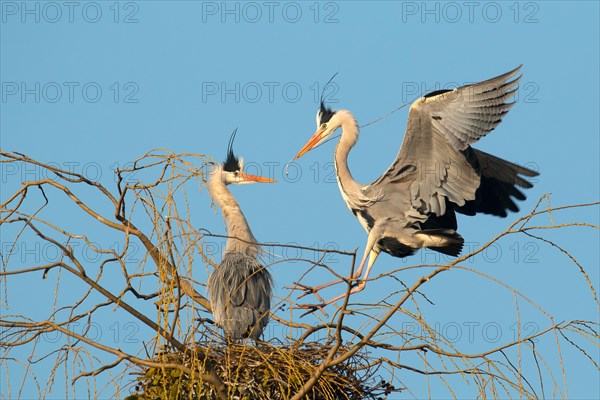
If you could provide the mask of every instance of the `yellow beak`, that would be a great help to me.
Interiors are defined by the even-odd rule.
[[[272,183],[276,182],[276,180],[260,176],[249,174],[241,173],[240,178],[244,181],[250,182],[267,183]]]
[[[325,131],[325,129],[319,128],[313,135],[309,140],[296,155],[293,160],[295,160],[301,157],[306,153],[312,149],[322,140],[323,134]]]

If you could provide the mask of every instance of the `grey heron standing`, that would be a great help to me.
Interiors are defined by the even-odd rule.
[[[216,324],[222,328],[225,337],[230,340],[238,340],[247,337],[258,340],[268,322],[272,293],[272,279],[270,274],[258,259],[260,248],[255,239],[239,205],[227,187],[231,184],[246,184],[260,182],[276,182],[272,179],[244,173],[243,159],[235,156],[232,147],[236,131],[233,132],[229,143],[226,161],[221,165],[214,165],[208,183],[211,196],[221,209],[223,217],[227,224],[228,237],[220,265],[210,275],[207,283],[211,305]]]
[[[478,150],[470,146],[496,127],[515,102],[506,102],[515,95],[521,75],[513,79],[521,67],[489,80],[451,90],[438,90],[418,99],[411,105],[404,139],[396,159],[383,175],[368,185],[361,185],[353,179],[347,163],[348,154],[358,140],[359,127],[353,115],[347,110],[334,111],[326,107],[322,100],[317,115],[317,130],[296,156],[294,160],[323,143],[341,126],[342,132],[334,154],[334,162],[339,189],[347,206],[369,234],[363,257],[356,271],[350,279],[359,280],[366,263],[364,277],[350,292],[356,293],[365,287],[371,269],[381,250],[395,257],[407,257],[422,248],[428,248],[447,255],[456,256],[460,254],[464,240],[457,232],[456,212],[468,215],[482,213],[505,217],[508,211],[519,211],[514,199],[523,201],[526,196],[516,187],[529,188],[534,186],[521,176],[533,177],[539,173]],[[306,294],[340,282],[334,281],[314,288]],[[329,304],[345,296],[341,295],[324,302],[321,306]]]

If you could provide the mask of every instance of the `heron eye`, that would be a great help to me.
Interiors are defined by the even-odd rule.
[[[321,123],[321,129],[326,129],[327,127],[327,123],[323,123],[322,125]]]

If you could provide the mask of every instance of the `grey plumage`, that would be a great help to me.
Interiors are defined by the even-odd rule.
[[[221,263],[209,276],[207,284],[212,309],[216,324],[221,327],[226,338],[230,340],[239,340],[245,338],[259,339],[268,323],[273,283],[270,273],[258,260],[260,248],[239,205],[226,186],[230,184],[242,184],[258,182],[274,182],[274,180],[244,173],[243,168],[243,160],[235,157],[231,148],[233,139],[233,134],[228,150],[227,161],[222,165],[216,165],[210,176],[209,183],[210,194],[220,207],[228,229],[228,238]]]
[[[255,259],[237,251],[224,252],[222,261],[219,266],[209,277],[208,284],[213,313],[218,324],[222,329],[225,336],[231,339],[241,339],[247,337],[254,339],[259,339],[269,320],[270,303],[272,294],[272,279],[270,274],[260,262]]]
[[[408,210],[414,222],[420,222],[432,214],[439,216],[446,214],[448,201],[460,209],[468,201],[477,201],[476,191],[480,188],[482,176],[513,185],[532,187],[518,175],[535,176],[535,172],[469,147],[495,128],[514,103],[506,103],[516,92],[520,76],[507,82],[518,72],[519,68],[484,82],[462,87],[433,96],[426,96],[414,102],[410,109],[407,127],[401,148],[392,166],[377,180],[363,189],[367,196],[384,190],[390,203],[398,204],[398,200],[404,201],[403,210]],[[495,215],[506,215],[505,209],[484,209]],[[406,171],[403,175],[400,170]]]

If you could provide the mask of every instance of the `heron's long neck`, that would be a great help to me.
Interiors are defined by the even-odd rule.
[[[241,252],[252,257],[256,257],[259,251],[259,246],[258,246],[245,217],[238,203],[222,181],[218,173],[210,179],[209,186],[210,194],[222,210],[223,217],[227,225],[229,237],[226,244],[225,252],[232,251]]]
[[[334,163],[337,173],[338,182],[342,193],[359,195],[361,185],[355,181],[348,167],[347,159],[350,151],[357,141],[359,130],[357,122],[349,112],[345,112],[342,117],[341,123],[342,129],[342,134],[339,142],[335,150],[334,159]]]

